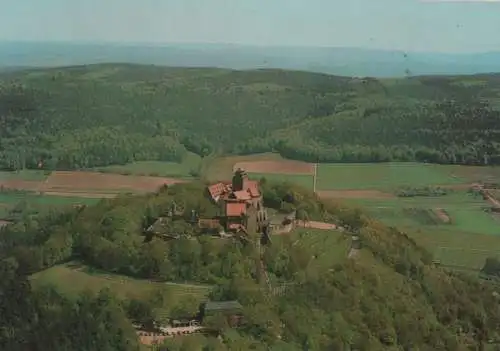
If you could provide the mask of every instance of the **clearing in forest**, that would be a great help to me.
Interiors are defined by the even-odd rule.
[[[340,263],[345,261],[351,246],[351,238],[340,231],[336,230],[329,230],[309,228],[297,228],[288,235],[279,236],[272,236],[273,246],[280,247],[284,241],[289,241],[295,246],[300,246],[305,248],[315,257],[312,263],[325,267],[330,267],[335,263]]]
[[[163,282],[153,282],[149,280],[144,280],[136,279],[125,276],[95,272],[86,266],[73,263],[69,263],[63,265],[55,266],[32,275],[30,279],[34,288],[47,285],[52,285],[62,293],[70,296],[74,296],[86,290],[94,292],[98,292],[104,288],[108,288],[120,298],[146,298],[155,291],[165,291],[175,297],[191,297],[200,302],[206,299],[212,287],[207,285],[186,284],[182,284]]]

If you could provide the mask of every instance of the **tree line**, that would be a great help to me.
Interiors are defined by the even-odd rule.
[[[235,71],[201,70],[196,74],[189,70],[133,65],[94,65],[68,68],[2,73],[0,80],[0,167],[4,169],[34,168],[39,167],[72,169],[103,166],[143,160],[180,161],[188,150],[203,156],[213,154],[245,154],[274,151],[286,157],[312,162],[368,162],[413,161],[437,163],[491,165],[500,163],[499,112],[495,104],[495,92],[500,82],[488,76],[476,77],[485,84],[465,84],[470,77],[416,77],[391,83],[375,79],[355,79],[310,73],[269,70],[241,72]]]

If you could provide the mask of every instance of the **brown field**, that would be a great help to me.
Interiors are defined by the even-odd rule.
[[[3,187],[7,189],[15,189],[31,191],[38,191],[40,187],[43,182],[41,181],[31,181],[19,180],[12,179],[8,180],[0,181],[0,187]]]
[[[250,173],[263,173],[286,174],[308,175],[312,175],[314,172],[314,165],[312,164],[298,161],[282,160],[273,161],[269,160],[263,161],[257,161],[239,162],[233,165],[233,171],[239,168],[243,169]]]
[[[11,189],[15,189],[39,192],[43,192],[47,195],[60,196],[74,196],[96,198],[109,197],[113,197],[122,192],[154,192],[161,186],[184,182],[184,180],[170,178],[143,176],[130,176],[93,172],[82,172],[54,171],[45,181],[33,181],[11,180],[0,182],[0,186]]]
[[[91,198],[97,199],[104,198],[112,198],[116,196],[118,194],[114,193],[104,193],[82,192],[77,191],[73,192],[56,192],[48,191],[50,192],[45,192],[42,194],[50,196],[67,197]]]
[[[319,191],[317,192],[320,197],[334,199],[334,198],[341,199],[382,199],[395,198],[395,194],[387,193],[381,191],[375,190],[328,190],[326,191]]]
[[[231,179],[233,173],[233,169],[235,164],[247,162],[274,161],[282,161],[283,159],[279,154],[273,153],[265,153],[261,154],[258,154],[242,156],[231,156],[219,157],[208,160],[204,171],[204,175],[209,181],[227,180]]]
[[[178,183],[183,181],[170,178],[153,177],[145,176],[129,176],[113,174],[108,174],[93,172],[76,172],[54,171],[43,184],[41,190],[45,192],[55,191],[64,189],[70,192],[72,191],[85,189],[102,190],[116,189],[134,191],[154,191],[164,185],[168,185]]]

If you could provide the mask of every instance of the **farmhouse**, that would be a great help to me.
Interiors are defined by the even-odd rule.
[[[220,214],[219,219],[222,226],[228,231],[233,231],[256,232],[262,230],[264,224],[267,220],[267,213],[263,206],[263,199],[260,187],[258,181],[250,180],[247,173],[241,169],[237,169],[234,174],[231,182],[218,182],[207,187],[207,194],[212,201],[218,205]]]

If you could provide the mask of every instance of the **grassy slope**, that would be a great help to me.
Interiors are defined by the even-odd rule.
[[[87,289],[96,292],[106,287],[110,289],[121,298],[132,297],[143,297],[147,294],[156,289],[164,289],[171,290],[174,294],[190,295],[197,298],[203,299],[210,290],[210,286],[187,284],[182,284],[163,282],[152,282],[148,280],[141,280],[123,276],[97,272],[91,270],[84,266],[74,263],[51,267],[53,268],[34,274],[31,278],[34,286],[40,286],[44,284],[53,284],[63,292],[69,294],[77,294],[83,290]]]
[[[32,286],[35,288],[48,285],[53,286],[63,294],[70,297],[75,296],[83,291],[90,291],[95,293],[105,288],[110,289],[112,293],[120,299],[132,298],[143,299],[148,299],[152,297],[155,292],[167,293],[170,298],[169,302],[189,299],[191,307],[196,309],[200,303],[207,300],[207,296],[212,288],[211,286],[191,284],[184,284],[164,282],[154,282],[147,280],[134,279],[126,276],[116,275],[102,272],[98,272],[87,267],[76,263],[70,263],[63,265],[55,266],[31,276]],[[156,311],[158,318],[164,317],[167,312],[164,308]],[[172,306],[166,306],[167,309]]]

